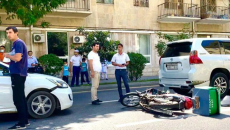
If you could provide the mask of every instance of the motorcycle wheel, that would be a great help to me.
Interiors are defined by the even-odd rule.
[[[140,98],[138,94],[136,93],[129,93],[125,95],[124,95],[121,101],[121,103],[123,106],[130,107],[134,107],[139,105]]]

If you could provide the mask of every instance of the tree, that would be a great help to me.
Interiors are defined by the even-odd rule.
[[[66,0],[1,0],[0,3],[0,9],[4,9],[8,15],[7,20],[11,20],[17,18],[21,20],[23,25],[26,26],[34,25],[38,20],[48,13],[55,9],[61,5],[66,3]]]
[[[109,32],[98,31],[88,32],[81,28],[81,32],[86,36],[86,42],[81,46],[74,49],[78,49],[80,53],[81,54],[86,56],[92,50],[92,46],[94,42],[98,42],[100,44],[100,48],[98,53],[99,53],[101,60],[101,61],[105,60],[105,59],[110,61],[111,60],[113,55],[117,52],[115,52],[117,49],[117,45],[121,42],[117,41],[109,40]],[[72,46],[71,48],[73,48]]]
[[[192,33],[191,35],[189,28],[189,24],[185,24],[182,30],[177,33],[179,34],[175,35],[163,34],[160,32],[157,33],[158,36],[160,40],[159,39],[158,44],[155,45],[155,47],[157,50],[159,56],[162,56],[166,48],[167,47],[166,42],[170,42],[179,40],[184,39],[188,39],[192,37]]]

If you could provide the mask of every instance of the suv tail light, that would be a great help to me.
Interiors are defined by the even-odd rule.
[[[159,64],[160,66],[162,56],[161,56],[159,60]]]
[[[202,60],[198,57],[198,51],[195,50],[190,52],[189,63],[192,64],[203,64]]]

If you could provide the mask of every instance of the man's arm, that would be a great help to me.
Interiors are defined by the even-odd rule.
[[[69,72],[72,72],[73,63],[71,61],[69,67]]]
[[[126,55],[126,62],[125,66],[128,66],[130,62],[130,59],[127,53]]]
[[[38,61],[36,57],[34,57],[35,59],[35,65],[37,66],[38,65]]]
[[[89,66],[91,73],[91,77],[94,78],[94,74],[93,65],[93,59],[90,59],[89,62]]]
[[[93,59],[92,59],[90,60],[89,61],[89,68],[91,72],[95,71],[93,69]]]
[[[20,61],[22,57],[22,53],[16,53],[16,54],[12,56],[7,53],[4,54],[5,57],[10,59],[16,62],[19,62]]]

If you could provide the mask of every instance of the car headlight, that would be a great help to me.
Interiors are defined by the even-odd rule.
[[[58,80],[50,79],[47,78],[47,80],[48,80],[56,85],[58,86],[56,87],[63,88],[68,88],[68,84],[66,82]]]

